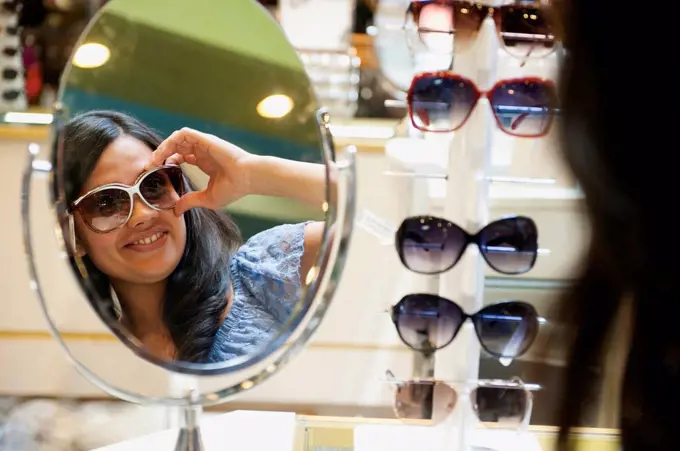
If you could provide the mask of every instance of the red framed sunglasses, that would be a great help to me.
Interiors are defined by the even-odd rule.
[[[500,80],[488,91],[481,91],[471,80],[451,72],[427,72],[416,75],[413,79],[407,95],[408,111],[411,122],[416,129],[426,132],[455,132],[467,122],[479,100],[484,97],[488,99],[495,119],[500,129],[509,135],[527,138],[537,138],[546,135],[550,130],[557,108],[557,95],[555,86],[552,81],[539,78],[528,77]]]
[[[552,53],[555,48],[555,37],[548,8],[542,7],[540,1],[525,1],[519,0],[511,4],[494,7],[479,3],[459,0],[418,0],[410,2],[406,12],[406,23],[411,17],[418,30],[418,35],[425,46],[431,51],[439,53],[453,52],[455,47],[456,52],[464,52],[472,46],[485,19],[489,16],[494,20],[498,35],[505,49],[510,55],[520,58],[542,58]]]

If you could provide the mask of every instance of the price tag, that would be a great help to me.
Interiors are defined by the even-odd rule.
[[[382,245],[390,245],[394,243],[394,236],[396,229],[389,221],[368,210],[364,209],[359,213],[355,222],[355,225],[370,234],[377,238]]]

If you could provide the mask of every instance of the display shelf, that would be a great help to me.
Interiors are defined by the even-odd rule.
[[[287,451],[318,451],[331,449],[337,451],[360,451],[355,445],[358,432],[365,436],[367,429],[386,430],[401,435],[404,442],[409,438],[418,439],[418,433],[429,434],[429,427],[415,422],[407,423],[398,420],[369,418],[331,417],[300,415],[290,412],[246,411],[236,411],[225,414],[207,415],[201,425],[207,450],[224,448],[225,440],[232,446],[244,449],[263,449]],[[618,451],[619,439],[618,430],[607,429],[581,428],[574,431],[578,451]],[[170,429],[100,448],[96,451],[132,451],[151,449],[170,449],[176,430]],[[536,450],[549,451],[554,446],[557,431],[555,427],[531,426],[521,442],[537,444]],[[479,424],[474,431],[478,444],[497,442],[499,440],[520,442],[515,432],[504,430],[490,424]],[[264,429],[268,434],[257,434]],[[401,449],[392,447],[392,451],[401,451]]]
[[[372,425],[401,426],[405,424],[398,420],[393,420],[362,418],[325,417],[297,415],[298,428],[296,442],[296,451],[316,451],[332,449],[339,451],[354,451],[354,431],[357,426]],[[576,439],[576,451],[619,451],[619,431],[614,429],[584,428],[578,428],[573,431]],[[557,432],[556,427],[540,426],[530,426],[528,430],[537,440],[542,451],[548,451],[554,448]],[[492,431],[495,426],[484,424],[477,429],[483,431]]]
[[[392,119],[335,119],[331,122],[336,147],[341,148],[352,144],[361,152],[383,153],[386,141],[395,134],[395,129],[399,125],[399,121]],[[7,117],[7,114],[0,114],[0,140],[21,140],[43,142],[48,139],[50,127],[46,122],[51,121],[51,115],[49,110],[41,109],[35,109],[25,113],[18,113],[20,118]]]

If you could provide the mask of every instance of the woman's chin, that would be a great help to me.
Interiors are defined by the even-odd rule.
[[[168,278],[173,272],[177,265],[170,262],[163,264],[158,264],[162,262],[149,262],[152,264],[140,265],[135,265],[130,267],[128,272],[137,283],[143,283],[147,284],[160,282]]]

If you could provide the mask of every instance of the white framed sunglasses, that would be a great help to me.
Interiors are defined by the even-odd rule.
[[[120,228],[130,220],[134,209],[135,195],[150,208],[157,211],[173,209],[181,196],[186,192],[183,173],[179,166],[171,165],[164,165],[142,173],[132,186],[119,183],[113,183],[100,186],[86,193],[71,203],[68,210],[69,216],[69,230],[71,237],[71,243],[75,243],[74,214],[78,213],[87,227],[96,233],[104,234]]]

